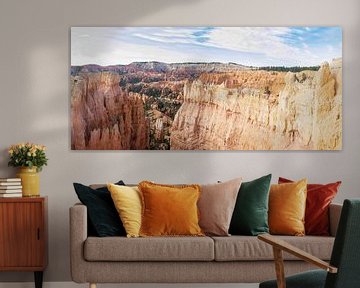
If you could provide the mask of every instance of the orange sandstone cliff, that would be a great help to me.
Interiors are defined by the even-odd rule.
[[[120,75],[109,72],[99,72],[97,73],[85,73],[72,77],[71,97],[71,145],[72,149],[79,150],[87,149],[94,150],[128,150],[147,149],[149,144],[149,126],[145,118],[144,105],[140,95],[136,93],[127,93],[119,87]]]
[[[342,148],[342,90],[341,59],[337,59],[330,64],[324,63],[318,71],[304,71],[297,73],[288,72],[248,71],[243,71],[224,73],[205,73],[195,80],[186,82],[184,86],[184,101],[177,113],[172,125],[170,142],[171,149],[248,150],[337,150]]]

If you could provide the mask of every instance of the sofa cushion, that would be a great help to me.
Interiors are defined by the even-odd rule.
[[[338,181],[338,182],[326,184],[307,184],[307,197],[306,201],[305,222],[305,234],[309,235],[330,236],[329,211],[329,207],[332,201],[336,195],[339,187],[342,181]],[[294,181],[285,178],[279,177],[278,183],[290,183]]]
[[[237,197],[242,180],[242,178],[237,178],[232,180],[220,183],[204,185],[201,185],[201,192],[199,200],[197,204],[198,206],[200,215],[199,224],[201,228],[206,235],[229,236],[228,232]]]
[[[85,241],[84,250],[84,258],[88,261],[214,261],[214,241],[209,237],[162,237],[140,238],[110,237],[102,238],[94,237],[90,237]]]
[[[268,209],[269,191],[271,179],[271,174],[259,178],[248,182],[242,182],[237,198],[233,213],[229,230],[229,233],[233,235],[250,235],[254,236],[263,233],[269,233],[268,220]]]
[[[109,183],[107,187],[111,194],[112,199],[119,214],[121,220],[126,231],[127,237],[139,237],[139,234],[141,223],[142,206],[140,192],[138,187],[134,187],[122,186]]]
[[[233,261],[262,260],[273,260],[273,255],[272,246],[260,240],[253,236],[233,236],[229,237],[213,237],[215,244],[215,261]],[[334,237],[308,236],[301,237],[289,236],[275,236],[281,239],[325,261],[330,260],[331,253],[334,241]],[[284,260],[299,260],[296,257],[287,253],[283,253]]]
[[[269,210],[268,221],[270,234],[301,236],[305,235],[305,228],[304,224],[307,190],[307,179],[303,179],[293,183],[275,184],[271,185],[269,197]]]
[[[97,185],[97,187],[90,186],[86,186],[78,183],[73,183],[75,191],[79,199],[87,208],[89,227],[89,235],[94,235],[102,237],[111,236],[122,236],[126,235],[125,230],[119,217],[110,194],[106,186],[105,187]],[[120,185],[125,185],[123,181],[120,181],[115,184]]]
[[[141,192],[142,204],[142,215],[140,232],[140,236],[144,237],[151,236],[204,236],[199,225],[199,218],[197,204],[200,194],[200,185],[184,185],[180,186],[176,185],[170,185],[158,184],[147,181],[141,181],[138,186]]]

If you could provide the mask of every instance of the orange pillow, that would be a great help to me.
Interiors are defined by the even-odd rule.
[[[142,202],[142,222],[140,232],[140,236],[191,236],[204,236],[198,223],[199,221],[197,204],[200,194],[200,185],[189,185],[177,186],[157,184],[148,181],[144,181],[138,184],[141,192]]]
[[[275,184],[271,186],[269,197],[269,226],[271,235],[272,234],[303,236],[305,233],[305,228],[304,223],[307,192],[307,180],[304,179],[297,182],[282,184]]]

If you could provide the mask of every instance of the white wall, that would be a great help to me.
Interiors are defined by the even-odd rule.
[[[344,181],[336,201],[342,201],[345,197],[360,197],[360,131],[359,127],[360,119],[360,65],[360,0],[316,0],[291,1],[287,0],[221,0],[183,0],[179,1],[159,0],[147,1],[130,0],[126,1],[116,0],[99,1],[95,0],[34,0],[30,1],[12,0],[0,0],[0,176],[14,176],[15,170],[7,167],[6,148],[11,144],[23,141],[34,141],[48,146],[49,164],[41,174],[41,194],[49,196],[50,263],[45,276],[46,281],[69,281],[68,208],[77,200],[71,184],[75,181],[86,183],[113,181],[122,179],[131,184],[143,179],[174,183],[198,182],[203,183],[240,176],[250,179],[272,172],[275,180],[281,175],[296,179],[307,176],[311,182],[325,182],[339,180]],[[183,25],[232,25],[236,26],[277,25],[339,25],[343,27],[343,150],[338,152],[131,152],[126,151],[112,152],[83,152],[70,150],[69,115],[69,76],[70,26],[110,26]],[[0,273],[0,282],[9,280],[20,281],[32,280],[30,273]]]

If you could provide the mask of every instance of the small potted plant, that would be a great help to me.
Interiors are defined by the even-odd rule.
[[[22,186],[22,193],[24,197],[40,196],[39,181],[39,176],[38,172],[41,171],[43,166],[47,165],[48,160],[45,153],[46,147],[42,145],[38,145],[31,143],[20,143],[9,147],[8,152],[10,156],[10,160],[8,163],[9,166],[20,167],[16,176],[21,178]]]

